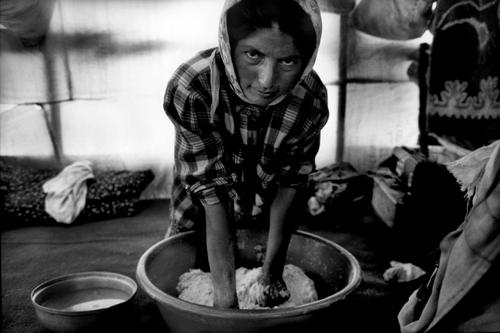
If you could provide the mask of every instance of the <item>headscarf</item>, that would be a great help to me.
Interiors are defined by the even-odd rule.
[[[220,18],[218,35],[219,45],[218,51],[219,51],[223,62],[226,75],[232,89],[239,98],[248,103],[250,103],[244,94],[240,86],[233,63],[231,56],[231,51],[227,26],[226,22],[227,15],[227,11],[233,6],[242,0],[226,0],[222,10],[222,13]],[[316,0],[295,0],[310,17],[316,36],[316,46],[296,85],[309,74],[313,67],[315,62],[321,37],[322,25],[320,10]],[[213,112],[218,104],[218,95],[220,84],[220,72],[213,57],[211,65],[212,108]],[[277,98],[269,104],[271,105],[276,104],[282,100],[286,95],[277,96]]]

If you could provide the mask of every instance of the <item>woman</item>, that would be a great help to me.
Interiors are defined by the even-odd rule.
[[[263,221],[269,224],[268,242],[260,280],[263,292],[258,304],[269,306],[281,303],[289,297],[282,275],[287,249],[294,226],[291,220],[298,194],[306,186],[309,174],[315,167],[314,161],[319,145],[320,131],[328,119],[326,88],[312,68],[316,57],[321,34],[321,20],[319,8],[314,0],[232,0],[225,3],[219,26],[219,47],[203,51],[179,67],[169,82],[164,101],[164,109],[176,128],[175,164],[171,222],[166,236],[195,228],[205,227],[208,257],[214,285],[214,307],[236,308],[234,230],[237,222]]]

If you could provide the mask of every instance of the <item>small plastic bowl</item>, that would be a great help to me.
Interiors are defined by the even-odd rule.
[[[56,277],[37,286],[31,291],[31,299],[38,319],[44,328],[54,332],[78,332],[100,330],[114,327],[126,317],[126,313],[131,310],[130,303],[137,290],[137,285],[133,279],[117,273],[107,272],[82,272]]]

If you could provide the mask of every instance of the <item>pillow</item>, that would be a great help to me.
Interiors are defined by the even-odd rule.
[[[59,224],[45,210],[45,194],[42,187],[45,182],[58,174],[59,169],[41,169],[14,163],[4,158],[0,158],[0,191],[1,201],[0,212],[2,219],[2,229],[9,227],[17,227],[25,225],[44,224]],[[95,173],[95,178],[87,182],[88,189],[85,207],[73,223],[108,219],[118,217],[131,216],[137,213],[141,193],[154,178],[154,173],[150,169],[141,171],[108,171]]]
[[[80,215],[74,222],[101,219],[107,219],[111,218],[136,215],[141,194],[154,178],[154,173],[150,170],[143,171],[109,171],[96,174],[96,179],[88,181],[88,188],[86,204]]]

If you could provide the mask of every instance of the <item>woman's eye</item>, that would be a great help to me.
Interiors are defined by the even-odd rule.
[[[296,64],[296,61],[293,59],[285,59],[281,61],[282,64],[286,66],[292,66]]]
[[[245,53],[248,58],[252,60],[257,60],[259,57],[259,53],[255,51],[246,51]]]

